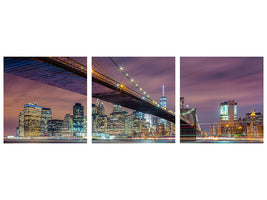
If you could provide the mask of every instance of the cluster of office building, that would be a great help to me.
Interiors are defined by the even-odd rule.
[[[259,137],[263,137],[263,117],[262,113],[258,112],[255,112],[253,109],[251,113],[247,113],[245,117],[237,119],[237,104],[238,103],[233,100],[229,100],[220,104],[220,119],[218,123],[217,130],[214,124],[211,124],[210,129],[210,131],[211,135],[226,136],[232,137],[235,136]]]
[[[112,111],[109,116],[105,114],[105,109],[103,104],[97,99],[96,104],[92,104],[92,133],[106,133],[110,135],[114,135],[116,136],[120,135],[131,136],[142,136],[155,135],[159,136],[168,135],[175,135],[175,127],[174,123],[172,123],[154,116],[137,111],[133,111],[130,115],[127,111],[123,111],[122,106],[114,104]]]
[[[74,137],[72,136],[81,137],[87,137],[87,118],[84,114],[84,107],[80,103],[76,103],[73,107],[73,114],[66,114],[63,120],[53,119],[51,109],[40,106],[36,103],[30,103],[25,105],[24,104],[24,109],[20,112],[19,117],[19,123],[17,128],[16,135],[20,137],[40,137],[44,136],[67,137]]]
[[[134,137],[143,136],[167,136],[175,135],[175,124],[171,122],[165,120],[154,116],[150,114],[143,113],[138,111],[133,111],[130,115],[127,111],[123,111],[122,106],[114,104],[112,111],[109,116],[105,114],[105,109],[103,103],[98,98],[96,104],[92,104],[92,130],[93,134],[97,135],[100,133],[104,133],[109,135],[120,136],[130,136]],[[167,99],[164,94],[164,85],[163,87],[163,93],[160,99],[160,106],[167,108]]]

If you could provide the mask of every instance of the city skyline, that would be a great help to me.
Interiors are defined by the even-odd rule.
[[[106,103],[97,98],[97,102],[92,102],[92,138],[94,143],[100,141],[96,139],[101,139],[105,138],[110,140],[103,140],[111,143],[114,137],[120,138],[120,142],[123,142],[121,136],[129,139],[123,140],[129,142],[130,138],[134,139],[137,137],[142,138],[142,140],[146,140],[145,137],[149,137],[150,139],[155,140],[156,138],[161,140],[161,142],[166,142],[166,137],[169,143],[174,142],[175,128],[175,124],[153,115],[140,112],[135,110],[130,112],[124,110],[122,106],[114,104],[112,105],[113,109],[110,113],[105,111],[105,104]],[[135,139],[130,141],[135,141]],[[116,142],[116,140],[113,141]]]
[[[197,108],[197,113],[200,125],[206,132],[210,129],[208,123],[216,124],[219,119],[219,109],[220,103],[232,99],[237,102],[237,118],[245,118],[246,113],[250,113],[253,109],[257,112],[263,113],[263,57],[181,57],[180,68],[181,71],[180,76],[181,89],[180,91],[181,97],[184,97],[185,105],[189,105],[189,107]]]
[[[171,143],[175,142],[175,63],[175,57],[92,57],[92,139],[93,143],[117,143],[128,142]]]
[[[85,113],[87,113],[87,96],[83,95],[77,93],[62,89],[42,83],[24,78],[9,74],[4,73],[4,132],[4,136],[11,135],[16,135],[16,128],[18,125],[18,116],[24,105],[30,103],[38,103],[38,105],[49,108],[51,108],[52,112],[53,119],[63,120],[66,114],[72,114],[73,110],[73,105],[79,101],[85,108]]]

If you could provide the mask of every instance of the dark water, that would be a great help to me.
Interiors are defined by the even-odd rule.
[[[180,143],[216,143],[220,144],[221,142],[221,144],[232,143],[264,143],[261,141],[252,141],[244,140],[228,141],[220,141],[204,140],[197,140],[195,141],[180,141]]]
[[[175,139],[169,140],[150,140],[148,139],[144,140],[124,139],[111,139],[113,140],[107,139],[95,139],[91,141],[93,142],[91,143],[175,143]]]
[[[6,139],[5,137],[4,142],[5,143],[87,143],[87,140],[81,139],[82,140],[78,139],[73,140],[55,139]]]

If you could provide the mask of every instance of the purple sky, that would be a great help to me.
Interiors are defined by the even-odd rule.
[[[167,105],[168,109],[175,110],[175,57],[113,57],[116,63],[123,67],[125,72],[129,74],[130,77],[133,77],[134,81],[140,85],[143,89],[145,91],[149,94],[152,99],[159,102],[160,98],[162,95],[162,85],[165,85],[165,95],[167,98]],[[125,77],[107,57],[93,57],[93,61],[94,60],[112,77],[116,80],[121,82],[128,86],[129,82]],[[106,113],[109,115],[112,110],[111,108],[112,104],[105,103]],[[97,100],[93,98],[93,104]],[[129,109],[123,109],[129,111]]]
[[[18,117],[19,113],[23,110],[25,104],[36,102],[40,106],[51,108],[52,114],[53,119],[59,119],[63,120],[66,113],[73,114],[73,105],[77,102],[81,103],[84,107],[86,115],[87,105],[86,107],[87,100],[87,96],[83,95],[66,90],[62,89],[38,82],[16,76],[10,74],[4,73],[4,135],[16,135],[16,128],[18,125]]]
[[[258,112],[263,112],[263,57],[181,57],[180,64],[181,97],[185,97],[185,104],[197,108],[197,113],[200,123],[215,123],[219,121],[219,104],[224,101],[233,100],[237,101],[237,112],[238,118],[244,118],[245,114],[254,109]],[[206,131],[209,130],[209,125],[202,124],[200,128],[207,128]]]

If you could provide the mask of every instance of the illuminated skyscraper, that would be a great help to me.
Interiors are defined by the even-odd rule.
[[[160,99],[160,106],[163,107],[167,108],[167,98],[165,97],[164,90],[164,86],[163,84],[162,91],[162,97]],[[163,119],[160,119],[160,123],[162,123],[166,129],[166,123],[167,121]]]
[[[83,136],[86,137],[87,137],[87,116],[84,116],[83,128],[84,132]]]
[[[144,118],[144,114],[142,112],[138,111],[133,111],[133,114],[140,119],[140,120]]]
[[[113,107],[113,111],[110,115],[110,118],[108,120],[108,132],[113,135],[124,134],[125,134],[125,119],[128,112],[124,111],[122,111],[122,107],[119,105],[115,105],[114,103]]]
[[[220,104],[220,120],[224,121],[233,122],[235,121],[233,120],[237,120],[237,103],[233,100],[229,100],[228,102],[224,102]]]
[[[63,120],[52,119],[54,120],[49,120],[48,123],[48,134],[49,136],[53,136],[60,137],[62,134],[62,130]]]
[[[163,84],[162,91],[162,97],[160,99],[160,106],[162,106],[166,108],[167,108],[167,99],[164,94],[164,86]]]
[[[79,103],[75,103],[75,105],[73,107],[73,132],[75,136],[77,136],[82,137],[82,136],[84,132],[83,128],[85,127],[83,126],[84,120],[84,107]]]
[[[98,114],[97,106],[94,104],[92,104],[92,115],[97,114]]]
[[[180,97],[180,108],[181,110],[184,109],[184,97]]]
[[[26,105],[24,105],[24,136],[27,137],[33,137],[40,136],[41,134],[40,129],[40,125],[42,110],[44,108],[37,105],[39,104],[35,103],[30,103]]]
[[[158,123],[157,128],[157,134],[161,135],[165,135],[166,133],[165,124],[163,123]]]
[[[62,128],[62,136],[66,137],[70,137],[73,136],[73,116],[70,114],[66,114],[63,121]]]
[[[18,133],[19,135],[17,136],[24,137],[24,111],[21,111],[19,115],[19,128]]]
[[[129,135],[133,135],[133,136],[140,133],[140,121],[141,121],[138,115],[136,114],[139,112],[133,111],[133,113],[127,116],[126,115],[125,122],[125,134]]]
[[[152,115],[150,114],[144,114],[144,118],[147,123],[148,123],[150,128],[152,127]]]
[[[43,108],[42,110],[40,124],[40,129],[41,135],[48,135],[48,120],[51,120],[52,118],[52,113],[50,108]]]
[[[235,134],[237,129],[236,130],[237,122],[237,103],[233,100],[228,100],[228,102],[224,102],[220,104],[220,120],[218,124],[218,135],[226,135],[231,136]]]
[[[95,133],[107,133],[107,124],[108,122],[107,115],[105,115],[105,109],[102,101],[102,104],[98,98],[96,104],[92,104],[92,132]]]
[[[118,112],[122,112],[122,106],[113,104],[113,113]]]
[[[262,116],[261,112],[256,112],[253,109],[251,113],[246,113],[246,117],[241,121],[242,131],[244,131],[247,136],[250,137],[263,137],[263,114]]]
[[[103,101],[100,108],[100,115],[105,115],[105,109],[103,103]]]

